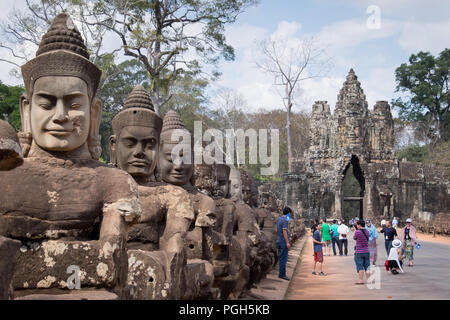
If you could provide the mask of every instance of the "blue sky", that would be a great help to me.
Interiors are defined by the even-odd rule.
[[[327,55],[332,59],[333,67],[324,78],[302,82],[302,96],[296,99],[296,110],[310,111],[314,100],[327,100],[333,110],[337,95],[350,68],[354,69],[366,94],[370,109],[379,100],[391,100],[395,95],[395,85],[394,70],[412,54],[422,50],[437,54],[450,45],[450,20],[448,16],[450,9],[450,0],[317,0],[262,0],[258,6],[249,8],[246,12],[240,15],[236,23],[226,28],[226,38],[235,49],[236,55],[235,61],[229,62],[222,61],[219,66],[222,76],[220,80],[212,85],[209,93],[214,104],[214,95],[221,89],[233,90],[246,100],[246,110],[271,109],[282,108],[282,101],[275,89],[273,76],[261,72],[253,62],[258,54],[256,43],[268,37],[282,34],[289,42],[312,36],[327,47]],[[381,28],[374,30],[367,27],[366,22],[370,15],[366,11],[370,5],[375,5],[380,9]],[[25,0],[10,2],[0,0],[0,19],[4,19],[13,6],[22,7]],[[10,66],[0,62],[0,80],[9,84],[21,83],[9,75]],[[0,58],[6,53],[0,50]]]

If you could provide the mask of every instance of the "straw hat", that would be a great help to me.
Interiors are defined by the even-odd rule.
[[[399,239],[397,239],[392,242],[392,246],[395,248],[397,248],[401,247],[402,243]]]

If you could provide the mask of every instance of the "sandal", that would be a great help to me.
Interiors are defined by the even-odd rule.
[[[357,282],[357,283],[354,284],[356,285],[364,285],[364,283]]]
[[[327,275],[323,272],[319,272],[319,274],[317,275],[321,276],[325,276]]]

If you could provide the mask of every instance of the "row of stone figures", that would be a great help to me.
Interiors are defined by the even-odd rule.
[[[0,125],[0,299],[14,298],[31,299],[53,298],[69,292],[82,298],[111,299],[216,299],[237,298],[265,276],[277,262],[275,224],[281,204],[262,186],[256,200],[253,180],[247,172],[223,164],[193,165],[173,149],[185,143],[187,148],[192,148],[191,140],[172,141],[173,132],[188,133],[177,113],[169,110],[163,120],[154,111],[150,97],[142,86],[135,87],[126,100],[122,109],[112,121],[113,135],[110,139],[111,165],[98,161],[100,154],[99,128],[102,104],[95,97],[102,72],[91,62],[82,37],[67,14],[59,14],[43,37],[35,58],[21,67],[26,90],[20,104],[22,131],[18,134],[3,120]],[[294,216],[291,233],[295,237],[300,235],[302,228],[301,220]],[[180,156],[173,161],[172,154]]]

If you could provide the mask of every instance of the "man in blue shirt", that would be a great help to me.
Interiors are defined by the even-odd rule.
[[[283,208],[283,216],[279,217],[276,224],[277,228],[277,244],[279,256],[279,278],[286,280],[290,280],[286,275],[286,266],[288,255],[288,250],[290,247],[290,238],[288,226],[288,222],[290,219],[290,213],[293,211],[288,207]]]

